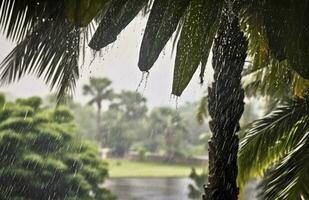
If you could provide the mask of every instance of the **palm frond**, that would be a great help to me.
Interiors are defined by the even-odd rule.
[[[64,4],[63,1],[39,1],[31,0],[27,1],[21,0],[6,0],[4,1],[0,1],[0,29],[6,36],[8,38],[14,41],[20,42],[26,37],[28,32],[31,31],[34,26],[42,21],[46,21],[51,20],[55,18],[60,15],[63,15]]]
[[[117,38],[120,33],[136,16],[144,7],[148,5],[148,0],[113,0],[109,5],[109,7],[102,18],[97,29],[92,38],[89,44],[90,47],[95,50],[99,50],[114,42]]]
[[[91,86],[92,85],[83,85],[83,95],[90,95],[94,96],[95,94],[95,92]]]
[[[309,124],[307,123],[309,119],[309,112],[308,108],[309,104],[309,97],[307,96],[304,98],[298,98],[286,101],[280,106],[263,118],[256,121],[251,124],[248,129],[245,130],[245,136],[240,145],[240,149],[238,161],[239,167],[239,183],[242,184],[250,178],[254,177],[263,176],[266,170],[276,162],[281,159],[294,149],[304,136],[304,135],[309,129]]]
[[[282,159],[282,161],[267,172],[264,178],[259,187],[260,187],[261,191],[258,198],[265,200],[279,199],[292,200],[298,200],[309,199],[309,173],[308,175],[309,167],[309,137],[308,132],[302,135],[304,135],[301,141],[297,145],[295,149]]]
[[[252,64],[247,70],[243,76],[242,80],[244,88],[246,92],[247,96],[271,96],[271,97],[283,99],[292,95],[293,93],[293,71],[285,61],[281,62],[277,61],[278,60],[271,59],[270,63],[266,66],[256,69]]]
[[[0,28],[6,35],[10,39],[17,42],[16,46],[6,58],[2,62],[0,66],[0,79],[3,84],[7,84],[18,80],[26,74],[33,74],[44,78],[45,82],[50,85],[51,89],[56,88],[58,94],[58,98],[62,97],[66,94],[72,94],[75,88],[76,82],[79,77],[79,59],[80,53],[85,60],[85,49],[95,29],[95,25],[92,21],[87,27],[83,28],[76,27],[74,24],[69,23],[64,15],[65,5],[63,1],[24,1],[17,0],[13,1],[1,1],[0,8]],[[12,12],[7,12],[12,9]]]
[[[301,45],[292,47],[291,43],[296,43],[288,40],[295,40],[299,42],[300,38],[304,39],[303,32],[304,31],[293,29],[287,24],[291,23],[295,25],[294,21],[301,21],[298,23],[307,23],[303,20],[294,20],[297,18],[302,18],[306,15],[299,16],[295,15],[297,9],[301,14],[308,4],[303,1],[295,4],[290,1],[283,2],[279,5],[271,2],[256,1],[252,1],[241,14],[241,20],[242,28],[249,39],[249,44],[248,53],[252,60],[252,64],[247,66],[243,73],[243,83],[248,96],[257,95],[269,96],[283,99],[291,95],[303,96],[304,92],[307,88],[305,79],[300,80],[299,76],[306,77],[306,69],[300,69],[301,62],[305,61],[305,58],[297,58],[300,63],[295,63],[295,59],[290,59],[293,57],[302,57],[305,51],[297,53],[297,48],[305,48]],[[275,8],[279,12],[272,12]],[[298,24],[297,28],[301,28],[301,24]],[[299,37],[295,38],[295,35],[299,35]]]
[[[173,83],[172,94],[180,96],[189,83],[197,69],[201,64],[204,57],[208,57],[209,52],[216,33],[216,31],[212,31],[212,28],[216,25],[216,21],[219,21],[220,16],[222,8],[222,4],[219,3],[221,2],[208,0],[206,1],[196,0],[192,0],[189,5],[188,10],[184,18],[184,22],[178,43],[174,69]],[[203,65],[205,68],[206,64]],[[203,76],[200,77],[203,79]]]
[[[39,77],[43,76],[45,81],[50,84],[52,88],[56,87],[59,95],[59,97],[68,92],[72,92],[79,76],[79,68],[78,63],[79,55],[80,31],[72,25],[65,22],[63,18],[59,17],[52,20],[49,20],[39,23],[32,28],[33,30],[29,32],[24,40],[22,40],[2,62],[0,67],[1,71],[0,79],[4,84],[19,80],[24,74],[34,74]]]
[[[187,9],[189,5],[190,1],[188,0],[181,0],[183,1],[173,0],[163,1],[159,0],[155,0],[152,7],[146,27],[141,46],[139,59],[138,66],[141,71],[149,71],[154,64],[163,49],[176,30],[178,25]]]
[[[243,72],[243,83],[247,96],[259,96],[259,95],[276,97],[282,99],[292,94],[291,89],[292,82],[293,78],[293,71],[287,61],[279,61],[271,52],[268,39],[263,20],[264,18],[261,6],[256,5],[257,3],[253,3],[241,13],[241,22],[242,28],[249,39],[248,50],[248,54],[252,60],[252,64],[246,66]]]

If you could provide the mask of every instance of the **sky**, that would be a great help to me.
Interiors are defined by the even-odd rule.
[[[74,96],[74,100],[78,102],[85,103],[89,97],[82,96],[82,86],[88,82],[90,77],[105,77],[112,80],[112,86],[116,92],[123,90],[129,90],[133,91],[137,90],[143,94],[147,99],[150,107],[163,106],[170,106],[174,107],[183,105],[187,102],[192,102],[197,101],[203,96],[212,77],[212,72],[210,62],[208,62],[205,78],[205,83],[202,87],[199,83],[198,70],[191,82],[180,98],[174,98],[171,94],[174,58],[171,54],[172,46],[172,41],[169,42],[151,70],[148,79],[144,78],[142,83],[140,84],[143,75],[139,70],[137,66],[139,54],[139,50],[142,38],[144,28],[146,24],[146,18],[138,17],[120,34],[116,42],[101,51],[101,54],[94,57],[92,51],[88,47],[86,59],[81,71],[81,76],[77,83]],[[46,96],[51,93],[50,89],[42,80],[32,75],[27,75],[18,82],[8,85],[0,87],[0,92],[6,92],[15,97]],[[15,44],[7,40],[2,36],[0,36],[0,60],[2,61],[9,52],[13,49]]]

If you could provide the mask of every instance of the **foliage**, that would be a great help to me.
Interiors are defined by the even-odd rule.
[[[98,50],[105,47],[116,40],[121,31],[141,12],[146,10],[150,12],[141,47],[139,62],[139,68],[143,71],[149,71],[159,56],[167,42],[176,33],[177,50],[175,64],[173,87],[172,94],[181,95],[199,66],[201,66],[201,79],[204,74],[204,69],[213,40],[218,28],[217,24],[220,20],[224,1],[205,0],[170,0],[166,1],[156,0],[127,0],[107,1],[103,0],[61,1],[18,1],[0,1],[0,27],[8,39],[17,42],[17,46],[6,58],[2,63],[2,73],[1,80],[6,83],[20,79],[24,74],[33,73],[43,78],[53,87],[57,87],[59,95],[74,89],[76,79],[80,76],[78,62],[80,55],[84,56],[85,48],[88,41],[91,48]],[[285,73],[285,78],[291,81],[295,71],[303,78],[309,78],[308,68],[308,30],[304,27],[308,26],[307,14],[308,2],[304,0],[298,1],[291,0],[255,1],[251,0],[246,2],[240,1],[227,5],[230,10],[240,10],[240,19],[249,41],[249,52],[254,61],[254,68],[259,71],[263,71],[276,65],[286,65],[291,73]],[[266,72],[272,76],[276,73]],[[9,9],[13,12],[5,12]]]
[[[189,192],[188,197],[191,199],[200,199],[202,196],[203,187],[202,187],[207,181],[207,173],[204,172],[204,171],[200,174],[197,173],[195,168],[192,168],[191,172],[189,176],[190,179],[194,181],[194,183],[190,184],[189,185]]]
[[[91,99],[88,103],[88,105],[91,105],[95,104],[97,108],[96,125],[96,127],[97,125],[95,138],[99,144],[99,146],[105,145],[106,141],[106,135],[102,135],[101,130],[101,119],[102,103],[105,101],[110,101],[114,98],[113,90],[110,88],[111,82],[109,79],[105,78],[91,78],[90,81],[89,85],[87,84],[83,86],[83,91],[84,95],[90,95]]]
[[[182,150],[185,143],[182,139],[182,135],[186,135],[187,131],[183,122],[183,118],[178,114],[176,110],[168,107],[158,107],[160,108],[153,109],[149,117],[149,131],[152,137],[148,139],[150,145],[156,145],[152,142],[158,142],[158,137],[163,134],[164,139],[164,147],[166,156],[170,159],[178,153],[181,154],[183,153],[177,150]]]
[[[128,91],[123,91],[119,94],[115,95],[115,99],[113,103],[110,106],[110,108],[120,112],[124,113],[124,117],[130,120],[141,119],[147,112],[147,104],[146,106],[147,101],[145,97],[143,97],[140,93],[136,92]]]
[[[307,199],[309,191],[307,187],[308,183],[307,173],[308,169],[308,133],[308,102],[309,98],[307,94],[302,98],[296,98],[284,101],[281,105],[264,117],[254,122],[246,131],[246,135],[242,142],[238,160],[239,166],[239,183],[242,184],[250,178],[264,176],[261,186],[262,190],[260,194],[261,199]]]
[[[89,85],[87,84],[83,86],[83,91],[84,95],[89,95],[92,97],[90,101],[88,103],[89,105],[96,104],[99,106],[97,107],[101,107],[101,105],[102,101],[111,99],[113,95],[112,89],[110,89],[111,82],[109,79],[105,78],[90,78]]]
[[[147,112],[146,99],[136,92],[122,91],[121,93],[115,96],[114,102],[110,105],[109,110],[103,113],[102,129],[104,134],[106,137],[106,143],[108,147],[112,148],[117,156],[123,156],[127,153],[131,146],[132,142],[141,139],[145,132],[144,125]]]
[[[95,141],[96,139],[97,128],[96,121],[94,120],[96,117],[96,113],[95,109],[91,106],[86,105],[82,105],[78,103],[75,103],[73,107],[69,107],[71,111],[74,116],[74,120],[76,124],[77,128],[76,133],[83,139]],[[102,129],[103,128],[99,129],[102,130]]]
[[[179,115],[181,119],[179,126],[186,127],[186,135],[179,130],[172,128],[175,136],[175,145],[174,150],[187,156],[198,155],[202,155],[206,152],[203,147],[204,143],[198,139],[200,135],[208,131],[208,126],[205,124],[201,125],[196,122],[194,115],[191,111],[196,108],[197,104],[195,103],[188,103],[177,110],[170,108],[155,108],[149,112],[148,111],[147,100],[139,93],[128,91],[121,91],[123,92],[113,94],[113,99],[110,104],[108,110],[104,111],[102,114],[100,129],[102,133],[106,138],[106,147],[113,149],[118,156],[122,156],[130,150],[137,151],[140,149],[144,149],[149,152],[158,153],[163,150],[166,151],[165,136],[164,125],[166,128],[166,122],[170,120],[170,115],[153,114],[158,110],[162,110],[166,109],[174,115]],[[82,137],[94,140],[94,138],[96,127],[94,119],[95,115],[94,110],[90,107],[86,105],[84,106],[71,102],[69,105],[72,112],[76,115],[75,120],[77,122],[78,130]],[[182,146],[186,146],[185,150]]]
[[[243,12],[241,20],[242,26],[245,33],[249,39],[249,44],[248,53],[252,59],[252,63],[248,65],[243,74],[243,82],[248,95],[265,95],[283,99],[295,95],[302,96],[305,91],[304,85],[308,85],[308,72],[305,67],[301,67],[305,59],[304,55],[307,51],[303,45],[308,41],[307,36],[307,30],[301,30],[304,25],[299,25],[303,23],[308,23],[307,16],[304,11],[309,4],[305,1],[300,1],[296,2],[292,0],[284,1],[252,1]],[[296,21],[299,23],[294,23]]]
[[[55,109],[49,109],[42,107],[40,98],[35,97],[27,99],[19,99],[15,103],[2,101],[0,115],[1,120],[0,127],[0,150],[1,154],[0,159],[0,197],[5,200],[14,199],[30,199],[34,200],[51,199],[98,199],[114,199],[110,192],[100,186],[107,175],[107,164],[100,159],[97,151],[88,144],[79,142],[74,139],[76,128],[73,121],[73,117],[67,108],[61,106]]]
[[[84,85],[83,88],[84,95],[88,95],[92,96],[92,99],[87,103],[90,105],[96,103],[96,104],[100,104],[103,100],[108,99],[110,99],[112,95],[112,90],[109,88],[111,84],[111,82],[109,79],[105,78],[90,78],[89,85]]]

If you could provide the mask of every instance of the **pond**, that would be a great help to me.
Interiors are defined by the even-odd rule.
[[[191,180],[187,178],[116,178],[107,180],[105,184],[107,188],[109,188],[113,193],[117,195],[118,200],[176,200],[174,199],[181,200],[188,200],[188,186]]]
[[[108,179],[104,185],[117,195],[118,200],[176,200],[189,200],[188,195],[188,185],[193,182],[188,178],[114,178],[112,179]],[[245,200],[256,200],[256,193],[255,188],[257,185],[257,181],[250,181],[247,186],[243,198]]]

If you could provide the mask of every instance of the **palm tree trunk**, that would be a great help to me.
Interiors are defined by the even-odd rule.
[[[97,125],[96,130],[96,137],[95,139],[97,140],[99,149],[101,149],[103,142],[101,136],[101,102],[98,102],[97,105],[97,120],[96,127]]]
[[[214,43],[212,64],[214,69],[214,81],[208,91],[209,99],[209,113],[212,119],[209,124],[213,134],[209,144],[209,170],[208,183],[205,187],[205,194],[203,197],[204,200],[237,200],[239,191],[236,182],[238,168],[237,167],[237,162],[238,144],[239,140],[236,133],[239,129],[239,121],[244,109],[244,92],[241,86],[241,74],[246,56],[247,42],[239,26],[239,22],[236,16],[229,18],[224,12],[222,19],[219,25],[219,29]]]

